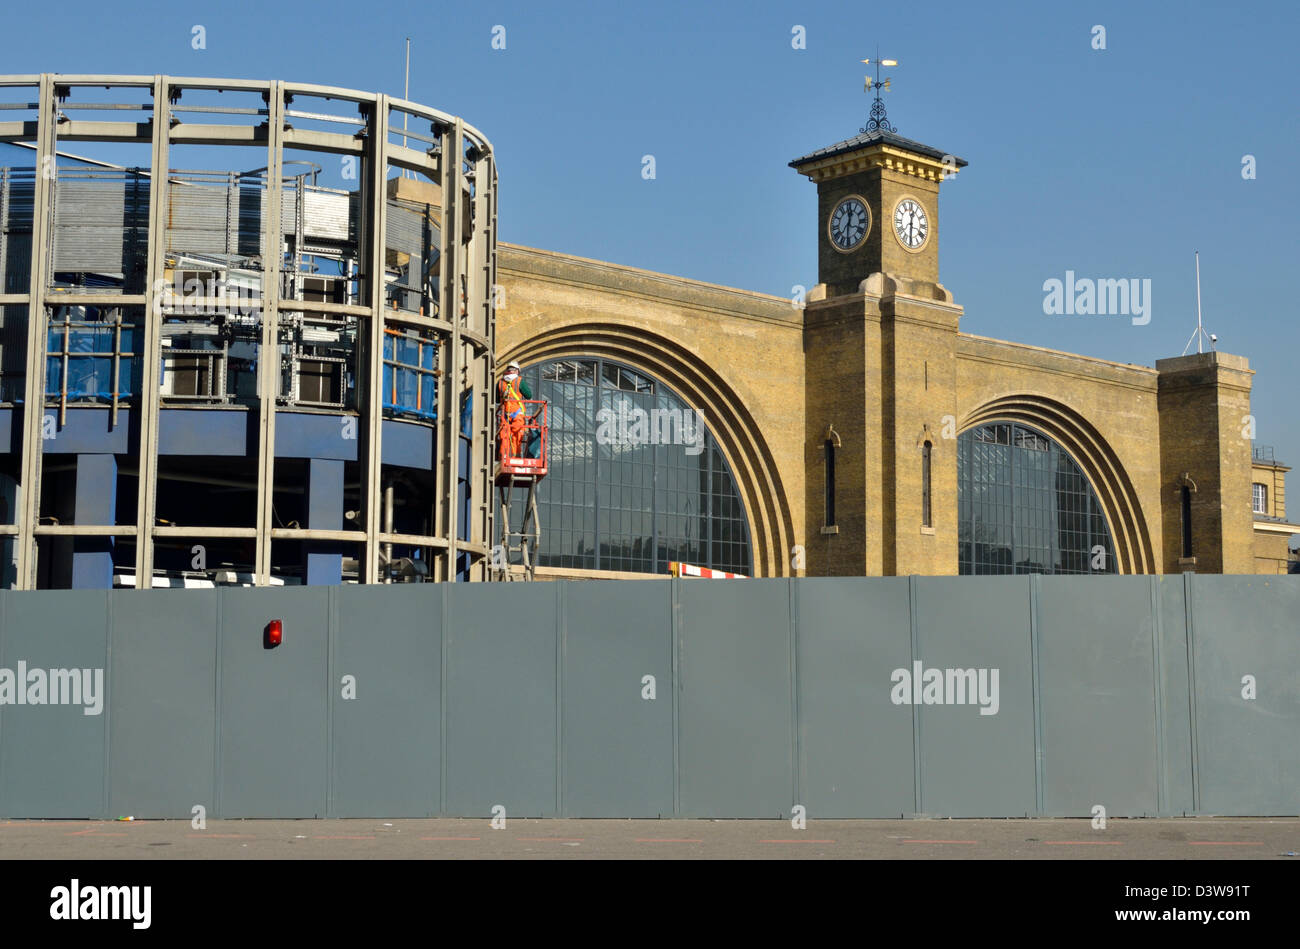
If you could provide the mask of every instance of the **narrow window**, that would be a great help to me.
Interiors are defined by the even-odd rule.
[[[931,502],[931,467],[932,443],[928,440],[923,443],[922,454],[922,526],[927,528],[932,527]]]
[[[832,439],[827,439],[824,444],[825,460],[825,526],[830,527],[836,525],[835,514],[835,448]]]
[[[1182,485],[1181,491],[1182,549],[1182,557],[1187,558],[1192,557],[1191,505],[1190,488],[1186,485]]]
[[[1255,483],[1252,485],[1253,501],[1253,513],[1268,515],[1267,502],[1267,485],[1260,483]]]

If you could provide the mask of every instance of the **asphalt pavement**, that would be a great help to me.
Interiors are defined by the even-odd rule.
[[[198,829],[185,820],[52,821],[0,820],[0,859],[410,859],[870,859],[875,860],[1054,859],[1300,859],[1300,818],[1223,819],[1219,818],[1111,819],[1100,829],[1085,819],[1016,819],[808,820],[802,830],[778,820],[507,819],[499,829],[487,819],[404,819],[210,820]]]

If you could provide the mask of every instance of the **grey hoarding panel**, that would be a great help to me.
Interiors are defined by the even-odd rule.
[[[1184,576],[1155,576],[1158,627],[1160,632],[1158,647],[1161,675],[1157,684],[1159,691],[1158,700],[1161,711],[1162,775],[1164,787],[1163,813],[1175,815],[1188,814],[1194,810],[1192,756],[1192,736]]]
[[[867,585],[857,578],[804,579],[794,585],[797,650],[798,707],[801,801],[811,818],[881,818],[902,816],[916,810],[911,709],[897,707],[890,702],[891,671],[909,665],[911,655],[909,581],[905,578],[883,578]]]
[[[218,808],[220,817],[309,817],[325,815],[327,778],[327,670],[328,624],[327,591],[321,587],[230,589],[220,591],[219,784]],[[265,649],[263,631],[273,618],[283,622],[283,644]]]
[[[1300,650],[1300,577],[1195,576],[1191,578],[1193,663],[1196,752],[1199,787],[1199,809],[1202,813],[1240,815],[1300,814]],[[1255,698],[1246,697],[1253,682]]]
[[[1109,817],[1154,815],[1158,809],[1158,754],[1154,689],[1151,579],[1147,577],[1093,577],[1084,583],[1080,578],[1046,576],[1039,579],[1038,616],[1042,736],[1044,813],[1053,816],[1091,817],[1096,805]]]
[[[876,817],[909,812],[909,795],[918,792],[922,813],[1008,817],[1035,811],[1035,703],[1030,672],[1037,657],[1043,805],[1048,813],[1084,813],[1096,802],[1112,814],[1150,813],[1153,781],[1160,811],[1282,815],[1299,813],[1300,578],[1198,577],[1144,578],[887,578],[312,588],[206,591],[52,591],[0,594],[0,669],[104,669],[104,711],[84,716],[82,706],[0,704],[0,817],[188,816],[196,803],[214,817],[430,814],[444,791],[442,814],[487,817],[498,802],[513,816],[667,814],[674,803],[682,816],[776,817],[801,802],[813,817]],[[925,669],[999,669],[998,713],[981,717],[978,705],[894,705],[891,673],[919,660]],[[284,645],[264,650],[263,630],[273,617],[284,620]],[[656,675],[657,699],[639,698],[643,675]],[[342,699],[342,675],[356,675],[357,700]],[[1254,676],[1255,699],[1243,698],[1243,676]],[[451,617],[445,642],[438,640],[443,615]],[[1189,633],[1183,596],[1193,598]]]
[[[20,675],[27,680],[22,704],[0,704],[0,814],[11,817],[79,818],[106,816],[106,737],[109,715],[107,693],[112,687],[107,668],[108,611],[106,591],[59,591],[56,595],[48,592],[8,592],[3,595],[3,618],[0,639],[0,672],[12,690],[5,701],[17,700]],[[75,683],[68,670],[79,670]],[[56,697],[66,703],[49,704]],[[91,695],[81,691],[88,683]]]
[[[677,629],[678,654],[679,808],[683,817],[778,817],[790,814],[794,793],[792,722],[793,696],[789,580],[676,580],[679,607]]]
[[[917,704],[921,813],[946,816],[1023,816],[1036,810],[1032,657],[1030,630],[1030,577],[981,576],[977,577],[916,577],[916,648],[912,664],[921,663],[923,680],[927,669],[944,672],[944,700],[949,699],[947,670],[984,670],[986,690],[992,698],[993,669],[998,671],[997,712],[983,713],[995,704],[966,701],[961,704]],[[958,698],[956,685],[965,683],[955,674],[951,698]]]
[[[446,734],[444,816],[491,817],[493,807],[500,804],[508,817],[545,817],[557,815],[557,678],[558,658],[556,620],[558,583],[449,584],[443,589],[446,600],[445,700]]]
[[[112,592],[110,743],[110,814],[150,818],[192,818],[196,804],[208,815],[215,814],[216,624],[217,591],[213,590],[124,590]]]
[[[444,586],[432,584],[397,584],[393,585],[344,585],[332,588],[337,612],[332,650],[330,682],[332,743],[330,815],[338,817],[431,817],[439,812],[439,772],[441,703],[441,603]]]
[[[562,705],[562,806],[564,817],[670,817],[674,808],[671,586],[668,582],[613,581],[561,584],[563,628]]]

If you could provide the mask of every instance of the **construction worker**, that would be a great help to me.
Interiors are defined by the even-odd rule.
[[[503,461],[509,457],[520,457],[526,421],[524,400],[532,400],[531,389],[522,377],[520,364],[512,360],[498,384],[498,400],[501,422],[498,437],[500,456]]]

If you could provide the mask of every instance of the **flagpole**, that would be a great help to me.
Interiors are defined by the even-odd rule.
[[[409,35],[406,39],[405,65],[404,78],[404,99],[409,101],[409,77],[410,55],[410,38]],[[407,147],[407,136],[406,134],[409,115],[404,110],[403,115],[403,148]],[[402,176],[406,177],[406,172],[404,169]]]
[[[1201,291],[1199,275],[1199,253],[1198,250],[1195,254],[1196,285],[1197,297],[1197,314],[1198,322],[1197,326],[1198,354],[1202,352],[1203,342],[1202,316],[1201,309]]]

